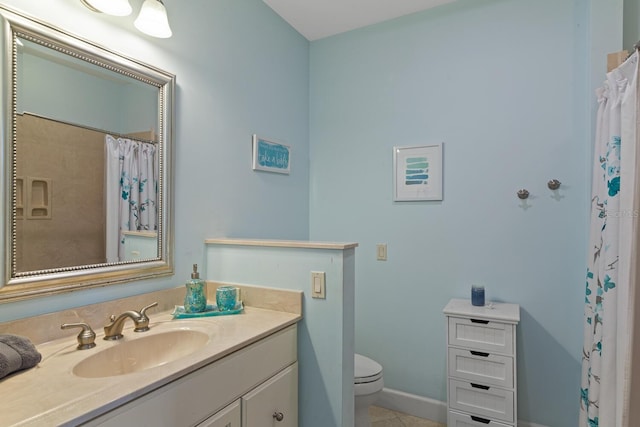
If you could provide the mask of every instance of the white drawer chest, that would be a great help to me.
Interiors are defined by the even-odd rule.
[[[462,299],[452,299],[446,306],[443,311],[447,318],[448,427],[517,427],[516,327],[520,319],[520,309],[518,304],[496,303],[482,307],[472,305],[470,300]]]

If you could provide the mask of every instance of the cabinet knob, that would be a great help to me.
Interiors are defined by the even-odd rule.
[[[273,418],[278,422],[283,420],[284,418],[284,416],[282,412],[277,412],[277,411],[273,414]]]

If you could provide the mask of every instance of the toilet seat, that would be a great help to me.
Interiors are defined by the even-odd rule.
[[[382,375],[383,368],[379,363],[360,354],[354,354],[354,427],[371,427],[371,421],[369,415],[368,408],[377,401],[384,387],[384,381]]]
[[[354,384],[365,384],[372,383],[381,379],[382,377],[382,366],[373,360],[359,354],[354,354]]]

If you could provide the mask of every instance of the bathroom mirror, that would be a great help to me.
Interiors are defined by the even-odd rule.
[[[172,123],[175,76],[72,35],[45,23],[0,6],[2,39],[2,170],[0,186],[3,190],[2,237],[5,259],[1,266],[3,281],[0,288],[0,302],[4,302],[171,274],[173,270],[171,197],[172,179]]]

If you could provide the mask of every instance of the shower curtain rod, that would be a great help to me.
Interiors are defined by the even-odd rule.
[[[158,141],[150,140],[129,135],[112,132],[101,129],[79,124],[67,121],[52,118],[42,115],[25,111],[22,113],[16,113],[19,115],[27,115],[63,124],[77,127],[88,130],[106,134],[116,137],[120,137],[129,139],[133,139],[137,141],[149,143],[156,145],[158,144]],[[151,129],[150,132],[154,132]]]

